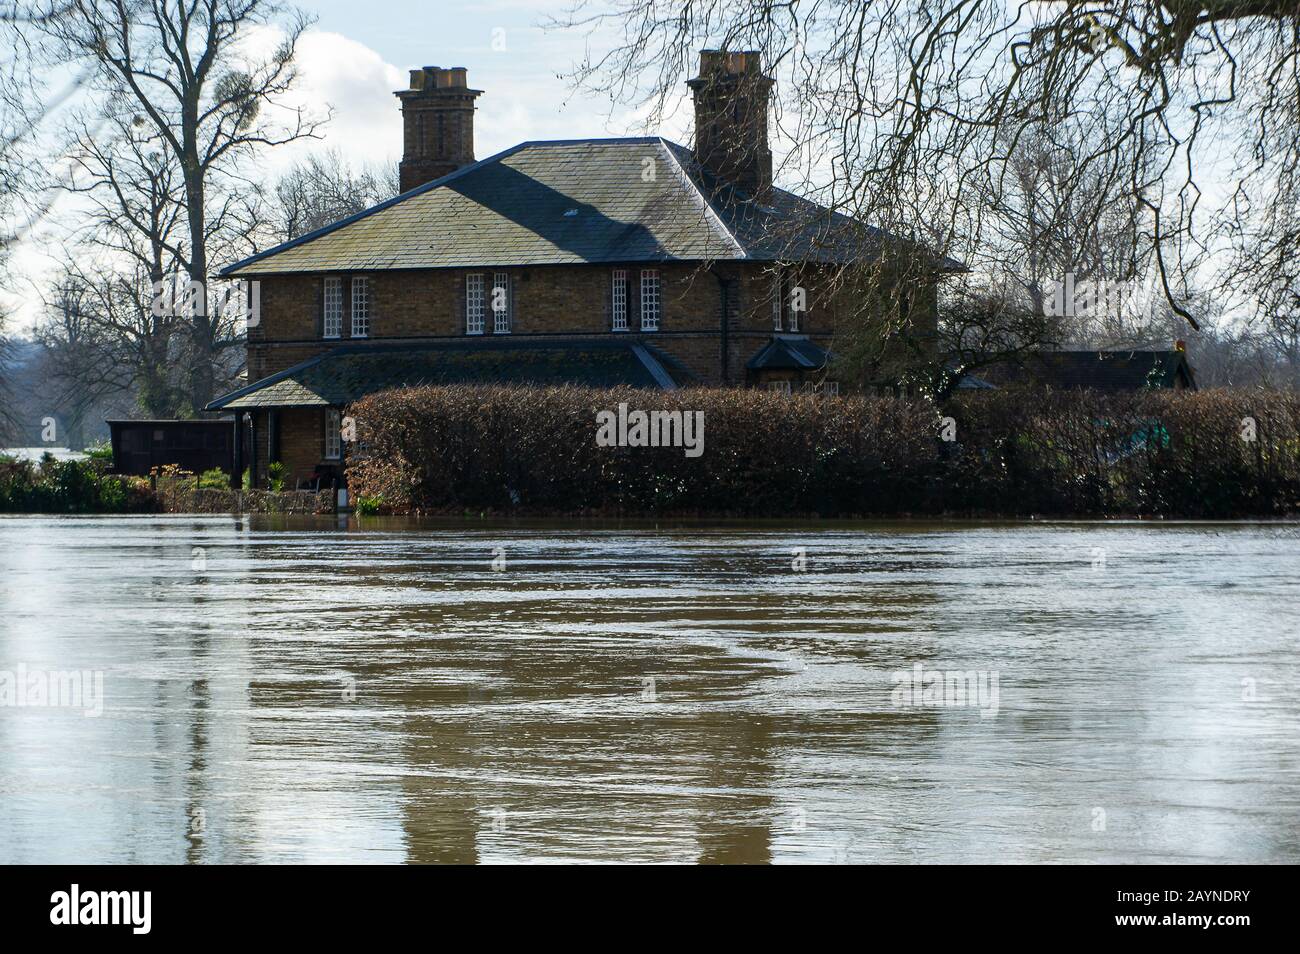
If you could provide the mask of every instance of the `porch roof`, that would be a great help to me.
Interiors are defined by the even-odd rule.
[[[747,362],[747,367],[751,370],[817,370],[825,367],[830,357],[829,352],[811,341],[807,336],[797,335],[776,335]]]
[[[342,407],[370,393],[406,386],[472,383],[556,385],[571,384],[599,387],[628,386],[670,390],[690,381],[692,375],[666,354],[636,341],[499,341],[479,338],[463,340],[409,345],[344,346],[308,360],[215,399],[206,410],[240,410],[293,407]]]

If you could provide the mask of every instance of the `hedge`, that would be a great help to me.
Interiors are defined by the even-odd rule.
[[[768,516],[931,515],[1138,515],[1192,517],[1284,516],[1300,511],[1300,398],[1291,392],[1243,391],[1100,393],[1003,390],[966,393],[941,410],[920,400],[885,397],[826,397],[755,390],[690,389],[675,392],[480,386],[428,386],[373,394],[349,408],[358,430],[348,456],[348,483],[354,498],[365,498],[392,512],[498,512]],[[631,410],[704,413],[703,454],[690,458],[681,447],[599,447],[597,412],[616,412],[621,402]]]

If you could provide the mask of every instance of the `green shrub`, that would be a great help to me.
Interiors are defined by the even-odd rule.
[[[223,490],[230,489],[230,475],[219,468],[213,468],[200,473],[198,484],[200,489],[218,489]]]
[[[160,508],[147,480],[103,474],[107,462],[102,457],[83,460],[58,461],[46,453],[39,462],[0,458],[0,512],[78,513],[107,513],[152,512]]]
[[[268,464],[268,489],[276,493],[283,492],[285,487],[285,477],[286,469],[284,464],[279,461],[274,461]]]
[[[376,515],[380,513],[383,506],[383,501],[381,496],[360,496],[356,498],[355,509],[356,514],[361,515]]]

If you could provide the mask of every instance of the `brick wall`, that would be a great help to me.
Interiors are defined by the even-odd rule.
[[[324,411],[313,408],[288,408],[280,411],[280,461],[286,465],[286,486],[291,489],[295,488],[298,480],[310,478],[315,468],[324,462]]]
[[[701,265],[675,263],[658,266],[662,286],[659,331],[640,333],[637,314],[641,264],[628,264],[629,332],[611,332],[612,266],[549,266],[499,269],[509,275],[513,302],[512,336],[621,336],[650,343],[675,357],[704,383],[718,384],[723,382],[720,321],[721,303],[718,278]],[[277,275],[261,277],[262,321],[249,332],[249,380],[254,381],[341,345],[358,343],[348,337],[351,328],[349,276],[343,276],[343,333],[340,339],[321,338],[323,275]],[[371,326],[368,340],[392,343],[431,338],[465,338],[465,270],[366,272],[371,284]],[[767,341],[772,331],[771,277],[759,263],[723,263],[714,270],[728,283],[728,381],[732,385],[745,383],[744,363]],[[809,333],[823,346],[829,345],[835,308],[819,299],[816,284],[809,281],[809,312],[801,317],[800,332]],[[484,270],[484,283],[489,302],[494,272]],[[487,311],[485,337],[492,337],[492,313]]]

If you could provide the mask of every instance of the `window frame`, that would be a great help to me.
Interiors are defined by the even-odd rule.
[[[640,331],[645,332],[657,332],[660,328],[662,317],[662,287],[659,269],[641,269],[639,289],[640,317]]]
[[[343,309],[342,276],[325,276],[323,280],[322,297],[322,338],[332,340],[340,339],[342,335]],[[335,313],[331,315],[331,298],[335,306]],[[331,333],[331,319],[333,319],[333,333]]]
[[[481,336],[485,334],[485,319],[486,315],[485,286],[483,273],[471,272],[465,275],[465,335],[470,336]]]
[[[629,293],[629,270],[625,268],[614,268],[611,273],[611,330],[615,332],[626,332],[630,330],[628,317]]]
[[[490,309],[493,315],[493,334],[511,334],[513,324],[513,298],[510,273],[502,271],[497,271],[492,273],[492,294],[493,304]],[[499,312],[495,307],[496,292],[499,287],[505,290],[505,309]]]
[[[350,302],[351,306],[350,314],[351,338],[369,338],[372,325],[371,305],[372,300],[370,276],[354,276],[351,280]],[[361,311],[364,322],[364,330],[358,332],[358,293],[360,289],[363,293],[362,307]]]
[[[784,332],[784,316],[785,304],[783,294],[783,278],[779,266],[772,274],[772,308],[773,332],[780,333]]]
[[[794,307],[794,302],[792,299],[796,291],[802,287],[797,275],[796,275],[793,282],[789,283],[787,291],[787,323],[790,333],[800,333],[800,311]],[[806,289],[803,295],[806,302]]]
[[[334,408],[326,408],[324,422],[324,446],[323,459],[327,461],[338,461],[342,459],[341,412]]]

